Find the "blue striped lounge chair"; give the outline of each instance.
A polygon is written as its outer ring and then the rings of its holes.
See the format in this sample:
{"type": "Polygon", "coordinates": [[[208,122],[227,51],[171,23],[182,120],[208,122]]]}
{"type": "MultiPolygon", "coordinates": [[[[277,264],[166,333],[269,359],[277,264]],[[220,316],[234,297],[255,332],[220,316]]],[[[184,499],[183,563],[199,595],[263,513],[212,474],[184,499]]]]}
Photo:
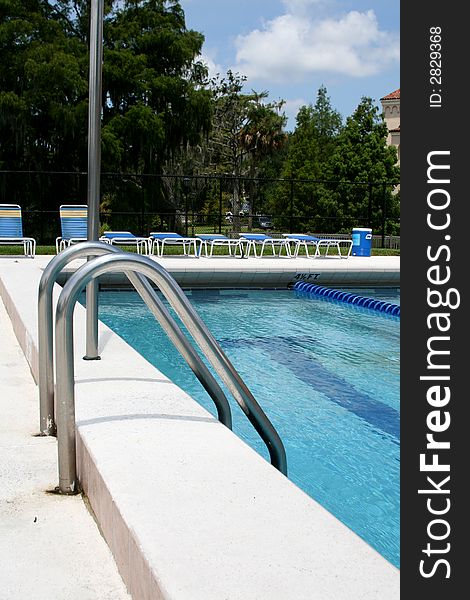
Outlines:
{"type": "Polygon", "coordinates": [[[24,254],[26,257],[34,258],[36,249],[36,239],[23,236],[22,215],[20,206],[16,204],[0,204],[0,244],[7,245],[22,245],[24,254]]]}
{"type": "Polygon", "coordinates": [[[164,256],[165,246],[182,246],[184,255],[189,256],[200,257],[202,241],[195,237],[185,237],[175,232],[151,232],[148,239],[150,254],[155,254],[160,257],[164,256]]]}
{"type": "Polygon", "coordinates": [[[56,254],[73,244],[85,241],[87,240],[87,221],[88,209],[87,205],[60,205],[61,236],[56,238],[56,254]]]}
{"type": "Polygon", "coordinates": [[[267,247],[271,248],[272,254],[274,256],[281,256],[284,249],[287,257],[291,256],[289,243],[285,237],[280,238],[276,238],[263,234],[242,233],[239,238],[242,246],[244,246],[244,256],[248,258],[250,255],[252,249],[255,258],[262,258],[265,248],[267,247]],[[276,255],[276,245],[280,249],[276,255]],[[259,252],[258,254],[256,247],[259,246],[259,252]]]}
{"type": "Polygon", "coordinates": [[[118,245],[128,245],[126,246],[135,245],[138,254],[148,254],[148,238],[136,236],[134,234],[128,231],[107,231],[98,239],[101,241],[109,244],[118,245]]]}

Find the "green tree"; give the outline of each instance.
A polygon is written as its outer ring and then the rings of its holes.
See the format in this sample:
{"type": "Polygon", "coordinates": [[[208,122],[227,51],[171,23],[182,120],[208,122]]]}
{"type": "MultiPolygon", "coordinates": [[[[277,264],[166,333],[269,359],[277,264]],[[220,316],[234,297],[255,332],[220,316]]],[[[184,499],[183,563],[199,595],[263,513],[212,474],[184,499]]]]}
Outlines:
{"type": "Polygon", "coordinates": [[[332,152],[338,135],[341,130],[342,122],[340,114],[332,108],[330,99],[324,86],[321,86],[318,91],[315,105],[304,106],[300,108],[296,118],[296,127],[290,141],[287,156],[283,170],[283,177],[306,179],[321,179],[324,174],[324,166],[332,152]]]}
{"type": "Polygon", "coordinates": [[[213,126],[207,142],[207,153],[210,165],[218,171],[229,175],[232,180],[232,192],[231,209],[233,213],[233,231],[240,231],[239,213],[241,208],[243,193],[241,186],[241,178],[256,174],[257,166],[265,157],[274,152],[286,141],[286,135],[283,130],[286,122],[285,115],[280,112],[283,105],[282,101],[270,103],[265,101],[268,95],[266,91],[260,93],[253,91],[249,94],[242,93],[246,78],[229,70],[226,77],[215,79],[212,83],[213,101],[213,126]]]}
{"type": "Polygon", "coordinates": [[[245,184],[245,189],[248,195],[250,214],[248,221],[248,229],[251,230],[253,224],[252,217],[254,213],[266,212],[266,198],[269,194],[273,183],[259,180],[264,177],[277,177],[276,169],[280,167],[280,158],[287,143],[288,135],[284,130],[287,119],[281,111],[284,104],[283,100],[267,104],[259,103],[254,104],[250,112],[250,118],[240,133],[242,146],[248,151],[246,173],[248,178],[245,184]]]}
{"type": "Polygon", "coordinates": [[[125,0],[121,8],[106,20],[103,74],[104,89],[103,136],[109,153],[107,158],[114,165],[118,164],[121,170],[129,170],[148,173],[159,173],[165,161],[183,144],[197,144],[210,127],[210,93],[203,88],[208,73],[198,59],[204,38],[201,34],[186,28],[183,10],[177,0],[125,0]]]}
{"type": "MultiPolygon", "coordinates": [[[[276,186],[271,199],[273,212],[278,215],[293,216],[297,227],[305,230],[317,228],[320,219],[328,217],[332,209],[327,188],[321,181],[325,179],[326,166],[335,148],[335,144],[342,127],[342,120],[339,112],[333,109],[325,86],[321,86],[318,91],[315,105],[304,106],[299,109],[296,119],[296,128],[290,137],[281,175],[286,180],[276,186]]],[[[281,226],[285,228],[288,224],[285,218],[281,226]]]]}
{"type": "Polygon", "coordinates": [[[339,217],[343,218],[343,229],[356,225],[377,225],[382,216],[382,209],[386,205],[388,215],[398,216],[398,197],[394,192],[393,184],[397,184],[399,180],[399,171],[396,148],[392,146],[387,146],[387,127],[379,110],[373,103],[371,98],[363,97],[353,115],[347,119],[345,126],[338,138],[335,150],[330,158],[328,166],[328,178],[341,182],[331,194],[331,200],[336,205],[339,217]]]}
{"type": "Polygon", "coordinates": [[[0,7],[0,136],[2,142],[0,152],[0,167],[10,169],[39,170],[43,169],[68,170],[74,165],[79,170],[86,162],[86,149],[84,158],[87,108],[87,81],[84,75],[87,69],[86,45],[72,30],[69,21],[60,10],[67,3],[58,1],[56,8],[51,3],[34,0],[1,0],[0,7]]]}
{"type": "MultiPolygon", "coordinates": [[[[183,9],[177,0],[110,0],[105,3],[103,80],[102,171],[159,173],[166,159],[183,144],[195,145],[210,128],[211,94],[205,89],[206,69],[198,60],[203,41],[202,34],[186,29],[183,9]]],[[[0,169],[15,169],[83,172],[87,165],[88,85],[89,58],[87,44],[89,25],[89,2],[85,0],[0,0],[0,169]]],[[[148,208],[164,197],[159,185],[142,189],[142,179],[129,177],[119,194],[113,193],[116,183],[103,182],[103,192],[112,208],[133,209],[144,199],[148,208]]],[[[41,177],[39,191],[25,188],[23,206],[33,206],[32,198],[43,208],[56,208],[62,201],[83,199],[87,188],[62,177],[61,182],[46,186],[47,178],[41,177]]]]}
{"type": "MultiPolygon", "coordinates": [[[[103,169],[132,173],[161,174],[183,147],[191,147],[199,143],[210,127],[211,95],[205,88],[207,70],[198,59],[204,38],[201,34],[186,28],[183,10],[177,0],[126,0],[105,22],[105,46],[103,70],[103,169]]],[[[113,200],[114,210],[127,210],[138,203],[144,202],[147,209],[167,215],[175,211],[180,195],[178,179],[143,178],[138,175],[128,177],[120,195],[113,200]]]]}

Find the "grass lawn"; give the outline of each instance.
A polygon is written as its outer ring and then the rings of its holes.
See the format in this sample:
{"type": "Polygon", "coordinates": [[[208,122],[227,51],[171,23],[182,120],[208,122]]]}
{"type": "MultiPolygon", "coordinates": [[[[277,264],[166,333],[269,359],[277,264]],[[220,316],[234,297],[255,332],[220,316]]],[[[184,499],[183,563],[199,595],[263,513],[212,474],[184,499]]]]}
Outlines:
{"type": "MultiPolygon", "coordinates": [[[[13,255],[15,256],[22,255],[22,250],[21,246],[16,246],[0,245],[0,255],[13,255]]],[[[400,249],[390,249],[372,248],[372,256],[383,256],[387,255],[396,256],[400,255],[400,249]]],[[[36,251],[36,255],[56,255],[55,245],[51,245],[49,246],[37,246],[36,251]]],[[[226,249],[219,247],[215,247],[213,254],[216,255],[226,255],[227,253],[226,249]]],[[[177,255],[182,254],[182,247],[173,247],[170,253],[177,255]]],[[[136,252],[135,246],[120,246],[118,247],[130,252],[136,252]]],[[[303,249],[298,255],[302,255],[303,249]]]]}

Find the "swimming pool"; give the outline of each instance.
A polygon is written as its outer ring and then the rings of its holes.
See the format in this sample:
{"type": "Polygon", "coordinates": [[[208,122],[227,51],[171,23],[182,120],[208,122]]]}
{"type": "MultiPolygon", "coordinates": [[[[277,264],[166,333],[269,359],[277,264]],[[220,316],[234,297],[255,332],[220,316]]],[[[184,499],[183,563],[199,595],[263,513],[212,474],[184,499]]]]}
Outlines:
{"type": "MultiPolygon", "coordinates": [[[[399,319],[376,312],[319,298],[309,298],[288,290],[193,290],[186,293],[278,431],[286,448],[290,480],[319,502],[395,565],[399,563],[399,319]]],[[[100,293],[100,318],[153,364],[215,415],[212,401],[135,292],[118,291],[100,293]]],[[[236,403],[232,402],[234,432],[268,459],[267,450],[236,403]]],[[[399,303],[399,290],[361,290],[356,293],[399,303]]]]}

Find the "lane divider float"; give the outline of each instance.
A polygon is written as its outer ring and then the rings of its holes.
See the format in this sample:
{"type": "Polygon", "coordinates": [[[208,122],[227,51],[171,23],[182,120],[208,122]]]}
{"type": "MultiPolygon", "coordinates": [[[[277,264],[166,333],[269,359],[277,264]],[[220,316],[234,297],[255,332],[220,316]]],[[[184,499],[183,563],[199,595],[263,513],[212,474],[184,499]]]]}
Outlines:
{"type": "Polygon", "coordinates": [[[396,304],[362,296],[348,292],[342,291],[332,288],[328,288],[305,282],[296,282],[292,289],[303,294],[321,296],[332,300],[341,301],[349,304],[366,308],[394,316],[400,317],[400,306],[396,304]]]}

